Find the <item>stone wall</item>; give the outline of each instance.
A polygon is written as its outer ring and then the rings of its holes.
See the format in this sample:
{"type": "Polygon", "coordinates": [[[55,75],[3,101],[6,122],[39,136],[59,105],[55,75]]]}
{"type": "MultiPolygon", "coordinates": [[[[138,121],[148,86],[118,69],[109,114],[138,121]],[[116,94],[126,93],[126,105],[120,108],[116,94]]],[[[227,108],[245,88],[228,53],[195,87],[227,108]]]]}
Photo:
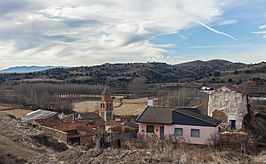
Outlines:
{"type": "Polygon", "coordinates": [[[248,113],[247,104],[247,96],[243,93],[230,89],[226,87],[221,87],[216,90],[209,95],[208,110],[208,115],[210,116],[217,117],[217,119],[223,119],[221,120],[228,124],[230,119],[231,120],[236,120],[236,130],[238,130],[242,128],[243,119],[246,114],[248,113]],[[225,122],[225,119],[227,119],[227,122],[225,122]]]}
{"type": "Polygon", "coordinates": [[[47,135],[48,135],[52,136],[60,141],[67,143],[68,139],[68,137],[67,133],[59,130],[44,126],[41,127],[41,128],[43,132],[47,135]]]}
{"type": "Polygon", "coordinates": [[[81,136],[80,139],[80,145],[86,146],[91,148],[95,147],[96,140],[96,136],[81,136]]]}

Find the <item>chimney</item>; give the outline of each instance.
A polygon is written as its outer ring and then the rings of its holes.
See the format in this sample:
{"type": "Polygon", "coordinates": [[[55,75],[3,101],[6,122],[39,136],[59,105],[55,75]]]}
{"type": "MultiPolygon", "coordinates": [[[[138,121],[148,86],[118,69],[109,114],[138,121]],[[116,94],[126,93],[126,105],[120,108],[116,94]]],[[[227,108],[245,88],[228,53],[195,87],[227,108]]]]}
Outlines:
{"type": "Polygon", "coordinates": [[[63,119],[64,117],[64,112],[62,112],[60,116],[60,119],[63,119]]]}
{"type": "Polygon", "coordinates": [[[148,107],[152,107],[153,105],[153,99],[149,98],[147,104],[148,107]]]}

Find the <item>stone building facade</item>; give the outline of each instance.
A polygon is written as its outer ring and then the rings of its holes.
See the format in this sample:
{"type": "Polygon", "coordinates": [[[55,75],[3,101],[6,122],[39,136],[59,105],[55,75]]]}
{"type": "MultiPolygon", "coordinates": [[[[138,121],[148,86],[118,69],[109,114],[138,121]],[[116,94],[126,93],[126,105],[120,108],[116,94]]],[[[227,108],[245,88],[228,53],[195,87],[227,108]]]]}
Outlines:
{"type": "Polygon", "coordinates": [[[243,126],[243,120],[245,115],[248,114],[248,102],[247,95],[244,93],[233,87],[230,87],[225,86],[218,88],[209,94],[208,109],[208,115],[212,117],[216,118],[222,121],[227,125],[227,129],[230,130],[239,130],[244,127],[243,126]]]}
{"type": "Polygon", "coordinates": [[[101,101],[99,103],[98,113],[99,115],[100,116],[106,121],[112,120],[113,118],[113,100],[111,96],[111,94],[106,85],[101,95],[101,101]]]}

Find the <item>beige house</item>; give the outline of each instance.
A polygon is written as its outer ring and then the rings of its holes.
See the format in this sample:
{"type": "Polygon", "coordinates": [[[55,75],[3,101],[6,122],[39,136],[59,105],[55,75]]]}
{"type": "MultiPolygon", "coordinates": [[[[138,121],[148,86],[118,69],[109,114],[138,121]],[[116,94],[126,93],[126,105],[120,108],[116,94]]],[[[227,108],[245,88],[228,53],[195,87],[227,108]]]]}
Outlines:
{"type": "Polygon", "coordinates": [[[239,130],[244,127],[243,126],[243,120],[245,115],[248,114],[248,102],[247,95],[243,92],[239,91],[238,89],[233,87],[223,86],[209,93],[208,110],[208,115],[212,117],[216,118],[224,122],[227,126],[227,130],[239,130]]]}

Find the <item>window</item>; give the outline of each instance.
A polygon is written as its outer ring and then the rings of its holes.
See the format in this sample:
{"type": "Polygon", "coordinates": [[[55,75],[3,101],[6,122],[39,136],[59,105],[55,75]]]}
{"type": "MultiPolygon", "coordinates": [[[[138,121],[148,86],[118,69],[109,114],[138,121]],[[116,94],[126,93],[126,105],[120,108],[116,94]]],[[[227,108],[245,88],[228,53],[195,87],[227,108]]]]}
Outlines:
{"type": "Polygon", "coordinates": [[[105,106],[104,102],[103,104],[102,102],[100,106],[102,107],[100,108],[102,108],[106,107],[105,106]]]}
{"type": "Polygon", "coordinates": [[[146,132],[149,133],[154,133],[154,126],[152,125],[147,125],[146,128],[146,132]]]}
{"type": "Polygon", "coordinates": [[[175,128],[174,131],[174,135],[177,136],[183,136],[183,128],[175,128]]]}
{"type": "Polygon", "coordinates": [[[236,120],[229,120],[229,126],[230,130],[235,130],[236,128],[236,120]]]}
{"type": "Polygon", "coordinates": [[[191,137],[200,137],[200,130],[198,129],[191,129],[191,137]]]}

